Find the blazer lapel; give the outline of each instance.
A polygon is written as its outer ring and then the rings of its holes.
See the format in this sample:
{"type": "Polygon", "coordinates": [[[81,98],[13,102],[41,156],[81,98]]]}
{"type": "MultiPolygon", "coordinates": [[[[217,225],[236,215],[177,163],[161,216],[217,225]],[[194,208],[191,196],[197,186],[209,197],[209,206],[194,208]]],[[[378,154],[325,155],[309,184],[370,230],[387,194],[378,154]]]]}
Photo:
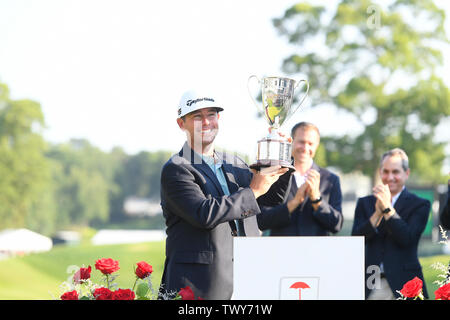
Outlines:
{"type": "MultiPolygon", "coordinates": [[[[234,221],[230,221],[230,225],[232,230],[236,231],[238,236],[259,236],[259,229],[257,229],[257,223],[255,217],[248,218],[242,219],[237,219],[234,221]],[[236,223],[239,229],[235,230],[236,223]]],[[[236,180],[236,174],[233,168],[233,165],[228,163],[223,154],[218,152],[217,155],[219,161],[222,161],[222,166],[227,182],[230,193],[231,194],[239,190],[239,186],[236,180]]]]}
{"type": "MultiPolygon", "coordinates": [[[[394,208],[398,215],[400,215],[403,219],[407,215],[407,211],[406,213],[404,209],[408,204],[409,198],[409,192],[405,189],[401,191],[401,193],[399,197],[395,203],[394,208]]],[[[378,230],[380,230],[382,235],[386,234],[385,223],[385,219],[382,219],[378,227],[378,230]]],[[[374,198],[373,202],[373,206],[375,206],[376,201],[375,197],[372,198],[374,198]]]]}
{"type": "Polygon", "coordinates": [[[394,206],[395,211],[401,216],[404,217],[405,215],[405,211],[404,209],[405,207],[408,203],[410,195],[408,190],[405,187],[405,189],[401,191],[401,193],[394,206]]]}
{"type": "Polygon", "coordinates": [[[236,181],[235,174],[234,170],[232,165],[227,163],[225,158],[224,158],[222,153],[217,152],[216,154],[218,159],[218,160],[222,162],[222,167],[224,172],[225,178],[226,176],[228,186],[230,193],[231,194],[239,190],[239,186],[236,181]]]}
{"type": "Polygon", "coordinates": [[[220,195],[224,195],[222,188],[215,174],[211,169],[208,164],[205,163],[200,155],[191,149],[186,142],[179,154],[184,158],[190,162],[194,168],[201,172],[205,178],[207,177],[213,184],[220,195]]]}

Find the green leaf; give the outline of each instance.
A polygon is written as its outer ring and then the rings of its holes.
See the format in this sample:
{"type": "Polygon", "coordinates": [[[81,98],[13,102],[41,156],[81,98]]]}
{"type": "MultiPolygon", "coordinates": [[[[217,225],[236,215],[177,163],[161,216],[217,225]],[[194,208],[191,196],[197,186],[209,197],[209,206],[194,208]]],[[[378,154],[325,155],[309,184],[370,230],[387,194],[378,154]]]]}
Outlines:
{"type": "Polygon", "coordinates": [[[149,287],[147,283],[143,282],[137,286],[136,293],[136,295],[141,298],[141,297],[145,297],[149,291],[149,287]]]}

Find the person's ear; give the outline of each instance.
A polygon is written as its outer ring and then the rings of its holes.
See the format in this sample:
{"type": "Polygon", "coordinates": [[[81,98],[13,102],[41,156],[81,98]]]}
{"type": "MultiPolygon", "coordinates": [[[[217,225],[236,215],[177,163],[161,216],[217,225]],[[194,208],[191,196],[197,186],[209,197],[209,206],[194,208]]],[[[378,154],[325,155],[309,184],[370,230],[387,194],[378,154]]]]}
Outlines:
{"type": "Polygon", "coordinates": [[[182,118],[177,118],[177,123],[180,129],[184,131],[184,122],[182,118]]]}

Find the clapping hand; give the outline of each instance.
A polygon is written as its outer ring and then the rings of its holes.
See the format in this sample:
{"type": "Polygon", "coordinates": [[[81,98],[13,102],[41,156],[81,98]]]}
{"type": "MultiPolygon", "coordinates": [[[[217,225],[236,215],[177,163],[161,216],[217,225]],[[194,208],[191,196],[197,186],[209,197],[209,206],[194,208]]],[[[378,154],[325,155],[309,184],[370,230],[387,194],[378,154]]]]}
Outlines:
{"type": "Polygon", "coordinates": [[[373,189],[373,194],[377,200],[376,207],[376,209],[382,211],[387,208],[391,206],[391,194],[388,185],[380,184],[376,185],[373,189]]]}
{"type": "Polygon", "coordinates": [[[306,180],[305,184],[307,184],[309,188],[308,189],[308,195],[310,199],[314,200],[319,198],[320,196],[320,174],[317,170],[311,169],[309,169],[306,173],[306,180]]]}
{"type": "Polygon", "coordinates": [[[304,183],[298,189],[294,198],[289,201],[288,206],[289,212],[291,212],[296,208],[303,202],[306,197],[309,188],[308,184],[304,183]]]}
{"type": "Polygon", "coordinates": [[[383,211],[388,208],[391,208],[391,193],[388,185],[380,184],[373,188],[373,194],[377,200],[376,199],[376,203],[375,208],[379,215],[380,214],[387,220],[394,215],[395,211],[393,207],[389,212],[383,213],[383,211]]]}

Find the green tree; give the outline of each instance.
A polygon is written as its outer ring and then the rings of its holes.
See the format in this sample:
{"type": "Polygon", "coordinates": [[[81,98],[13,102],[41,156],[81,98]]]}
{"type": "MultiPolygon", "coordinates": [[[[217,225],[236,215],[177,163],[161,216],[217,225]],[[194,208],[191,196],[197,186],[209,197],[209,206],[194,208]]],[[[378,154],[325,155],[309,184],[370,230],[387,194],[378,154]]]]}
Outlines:
{"type": "Polygon", "coordinates": [[[120,221],[124,219],[124,215],[123,204],[127,197],[134,196],[152,199],[159,202],[160,192],[160,175],[162,167],[166,161],[170,158],[171,152],[162,151],[152,152],[142,151],[134,155],[129,156],[123,160],[121,168],[117,170],[115,178],[115,183],[120,186],[120,190],[113,197],[112,202],[114,205],[111,212],[114,221],[120,221]]]}
{"type": "Polygon", "coordinates": [[[10,99],[8,87],[4,84],[0,84],[0,224],[1,228],[10,227],[31,227],[35,230],[45,233],[52,231],[53,226],[51,221],[55,213],[52,203],[53,199],[48,195],[48,191],[51,186],[51,179],[49,166],[44,154],[47,147],[41,133],[44,127],[44,118],[39,103],[29,100],[14,100],[10,99]]]}
{"type": "Polygon", "coordinates": [[[54,190],[58,212],[58,216],[56,220],[56,224],[61,227],[66,227],[73,224],[80,225],[88,225],[93,222],[106,222],[109,220],[110,206],[110,195],[117,191],[118,186],[113,181],[114,174],[117,169],[114,163],[108,154],[93,146],[86,140],[73,139],[68,143],[52,146],[47,155],[52,164],[52,175],[55,186],[54,190]]]}
{"type": "Polygon", "coordinates": [[[435,129],[442,120],[450,115],[450,91],[438,74],[438,68],[442,63],[443,57],[437,46],[448,42],[444,28],[445,12],[437,7],[432,0],[397,0],[384,7],[367,0],[342,0],[337,5],[317,6],[304,2],[298,3],[287,10],[283,16],[274,20],[274,26],[295,48],[295,53],[284,60],[282,69],[289,74],[300,73],[310,81],[310,97],[314,106],[330,104],[353,115],[364,129],[354,135],[323,137],[322,142],[326,150],[326,163],[340,168],[345,172],[359,170],[369,176],[374,176],[382,153],[394,147],[402,147],[409,155],[413,181],[420,183],[434,183],[443,181],[441,170],[445,158],[444,143],[435,142],[435,129]]]}

